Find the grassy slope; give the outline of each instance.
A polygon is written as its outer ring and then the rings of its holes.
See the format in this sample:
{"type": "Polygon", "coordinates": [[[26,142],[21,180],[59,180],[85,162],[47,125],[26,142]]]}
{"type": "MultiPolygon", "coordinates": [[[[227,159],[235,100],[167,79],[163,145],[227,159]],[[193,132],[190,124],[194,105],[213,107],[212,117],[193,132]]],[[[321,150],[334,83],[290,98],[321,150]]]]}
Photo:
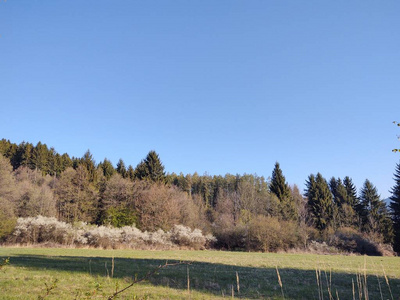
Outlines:
{"type": "Polygon", "coordinates": [[[302,254],[281,254],[205,251],[146,251],[79,249],[13,248],[0,248],[0,257],[10,257],[10,265],[0,270],[0,299],[34,299],[46,293],[45,284],[51,285],[54,279],[58,279],[57,286],[46,299],[73,299],[77,294],[83,300],[88,295],[92,295],[100,284],[101,290],[96,292],[96,297],[102,295],[110,295],[117,285],[122,287],[128,284],[134,276],[140,277],[158,265],[177,260],[192,261],[191,265],[174,266],[160,271],[147,282],[136,285],[120,298],[132,299],[134,294],[140,298],[161,299],[188,299],[187,282],[187,274],[189,269],[190,285],[190,299],[215,299],[231,296],[232,285],[234,287],[235,297],[279,299],[283,297],[278,281],[276,266],[281,277],[285,299],[319,299],[316,270],[321,270],[321,277],[324,299],[329,299],[327,285],[336,300],[336,291],[341,299],[353,299],[352,281],[358,298],[357,274],[367,274],[369,299],[391,299],[390,292],[385,280],[383,269],[388,277],[394,300],[400,297],[400,258],[352,256],[337,256],[302,254]],[[115,257],[114,277],[110,279],[112,261],[111,257],[115,257]],[[237,290],[236,272],[238,273],[240,285],[240,296],[237,290]]]}

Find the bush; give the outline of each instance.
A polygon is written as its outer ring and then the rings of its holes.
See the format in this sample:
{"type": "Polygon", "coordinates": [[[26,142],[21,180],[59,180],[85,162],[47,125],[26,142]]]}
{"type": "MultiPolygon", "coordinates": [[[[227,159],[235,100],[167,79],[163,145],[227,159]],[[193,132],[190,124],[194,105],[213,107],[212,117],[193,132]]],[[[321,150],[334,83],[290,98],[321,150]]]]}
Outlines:
{"type": "Polygon", "coordinates": [[[349,227],[345,227],[337,230],[329,239],[328,244],[341,250],[352,253],[357,253],[362,254],[380,256],[384,254],[379,250],[379,245],[370,240],[354,229],[349,227]]]}
{"type": "Polygon", "coordinates": [[[53,242],[59,244],[71,244],[74,242],[76,233],[74,231],[71,225],[66,223],[57,221],[57,219],[52,217],[48,217],[38,216],[39,217],[18,218],[14,231],[12,235],[11,240],[18,243],[36,243],[53,242]]]}
{"type": "Polygon", "coordinates": [[[214,228],[214,234],[216,238],[215,245],[218,249],[235,250],[245,250],[246,246],[247,229],[245,225],[241,224],[237,225],[228,225],[224,227],[220,226],[214,228]]]}
{"type": "Polygon", "coordinates": [[[301,247],[303,245],[302,236],[299,231],[297,223],[290,221],[286,221],[280,220],[276,217],[268,217],[260,215],[250,221],[249,226],[247,248],[249,250],[268,252],[275,252],[281,250],[286,250],[293,248],[301,247]]]}
{"type": "Polygon", "coordinates": [[[61,245],[74,245],[79,246],[88,245],[93,247],[110,248],[119,248],[119,247],[140,249],[145,248],[160,248],[183,247],[188,248],[203,249],[216,239],[211,235],[204,236],[200,229],[193,230],[182,225],[175,225],[168,233],[160,229],[151,233],[147,232],[143,232],[133,226],[125,226],[121,228],[116,228],[108,226],[104,226],[88,225],[84,223],[78,223],[73,225],[58,221],[54,218],[38,216],[34,218],[18,218],[16,226],[12,234],[8,239],[9,242],[20,243],[53,243],[61,245]]]}
{"type": "Polygon", "coordinates": [[[188,227],[181,225],[175,225],[170,232],[171,241],[180,246],[190,247],[196,249],[203,249],[208,244],[215,241],[214,237],[210,235],[204,236],[201,231],[202,230],[196,229],[192,230],[188,227]]]}

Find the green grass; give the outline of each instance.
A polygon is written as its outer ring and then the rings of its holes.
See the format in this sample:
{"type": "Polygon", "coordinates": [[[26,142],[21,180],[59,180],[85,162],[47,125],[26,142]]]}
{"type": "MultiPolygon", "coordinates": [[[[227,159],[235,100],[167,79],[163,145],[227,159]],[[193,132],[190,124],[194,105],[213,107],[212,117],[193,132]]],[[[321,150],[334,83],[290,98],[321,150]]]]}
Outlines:
{"type": "MultiPolygon", "coordinates": [[[[0,250],[0,258],[10,257],[10,263],[0,270],[0,299],[35,299],[46,294],[46,285],[51,286],[54,280],[58,280],[55,287],[45,299],[106,299],[117,287],[121,288],[129,284],[135,277],[141,278],[149,271],[166,262],[191,261],[190,265],[172,266],[161,270],[147,281],[138,284],[122,294],[118,299],[214,299],[231,298],[232,287],[236,298],[263,299],[282,299],[282,291],[278,281],[277,266],[282,282],[284,299],[329,299],[329,290],[334,299],[353,299],[352,281],[355,285],[356,299],[359,299],[357,284],[357,274],[361,274],[362,281],[367,280],[369,299],[392,299],[384,274],[386,274],[394,300],[400,298],[400,258],[388,257],[380,257],[325,255],[253,253],[213,251],[152,251],[38,248],[1,248],[0,250]],[[236,271],[239,277],[240,295],[237,290],[236,271]],[[114,275],[111,279],[112,257],[114,257],[114,275]],[[187,288],[187,276],[189,270],[190,292],[187,288]],[[320,280],[320,290],[317,284],[316,269],[320,280]]],[[[362,299],[366,299],[363,290],[362,299]]]]}

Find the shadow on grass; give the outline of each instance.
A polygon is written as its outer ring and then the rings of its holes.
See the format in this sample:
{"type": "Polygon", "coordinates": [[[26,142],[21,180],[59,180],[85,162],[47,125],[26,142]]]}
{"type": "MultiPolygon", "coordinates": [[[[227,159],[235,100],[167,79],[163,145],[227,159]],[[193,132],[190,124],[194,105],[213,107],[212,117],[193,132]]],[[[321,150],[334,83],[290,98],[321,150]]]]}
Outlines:
{"type": "MultiPolygon", "coordinates": [[[[353,291],[356,299],[360,298],[359,291],[363,291],[361,299],[364,299],[364,289],[359,289],[360,283],[364,281],[364,277],[357,277],[357,274],[339,273],[331,273],[327,270],[321,270],[317,277],[316,270],[304,270],[285,268],[278,270],[282,284],[282,288],[279,283],[277,270],[273,268],[241,267],[229,265],[194,262],[193,263],[173,266],[160,270],[148,280],[152,285],[187,290],[188,274],[190,281],[190,289],[217,295],[231,296],[233,288],[236,297],[242,297],[259,299],[264,298],[278,298],[282,296],[282,291],[285,299],[322,299],[339,299],[353,299],[353,291]]],[[[38,270],[51,270],[82,273],[93,276],[123,278],[128,282],[134,278],[140,278],[159,266],[165,264],[166,260],[148,259],[114,258],[114,267],[112,259],[108,257],[51,256],[31,255],[21,255],[11,257],[10,264],[16,267],[23,267],[38,270]]],[[[384,278],[373,275],[367,275],[367,282],[369,299],[392,299],[389,287],[384,278]]],[[[394,299],[398,299],[400,292],[400,279],[390,279],[389,283],[394,299]]],[[[178,261],[167,261],[173,263],[178,261]]]]}

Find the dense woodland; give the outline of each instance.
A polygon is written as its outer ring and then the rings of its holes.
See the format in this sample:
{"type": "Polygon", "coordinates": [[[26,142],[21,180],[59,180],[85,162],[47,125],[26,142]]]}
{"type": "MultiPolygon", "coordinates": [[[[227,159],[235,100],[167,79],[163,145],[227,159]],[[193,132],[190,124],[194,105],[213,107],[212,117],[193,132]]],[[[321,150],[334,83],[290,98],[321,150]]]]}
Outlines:
{"type": "Polygon", "coordinates": [[[217,176],[193,174],[166,174],[162,163],[156,151],[150,151],[146,157],[134,167],[126,166],[121,158],[115,167],[107,158],[97,164],[89,150],[80,158],[62,154],[40,142],[36,145],[24,142],[19,145],[4,139],[0,141],[0,216],[0,238],[6,239],[12,232],[17,218],[38,216],[55,217],[60,221],[72,224],[81,221],[93,224],[120,227],[133,224],[142,231],[170,230],[176,223],[198,229],[217,237],[213,246],[220,249],[237,250],[271,251],[295,249],[307,249],[312,245],[326,245],[347,251],[371,254],[383,254],[378,245],[394,245],[395,252],[400,250],[400,166],[396,170],[392,201],[389,209],[380,197],[375,186],[367,178],[359,193],[350,176],[326,179],[319,173],[307,177],[304,192],[298,186],[288,186],[279,164],[276,163],[269,178],[250,174],[217,176]]]}

